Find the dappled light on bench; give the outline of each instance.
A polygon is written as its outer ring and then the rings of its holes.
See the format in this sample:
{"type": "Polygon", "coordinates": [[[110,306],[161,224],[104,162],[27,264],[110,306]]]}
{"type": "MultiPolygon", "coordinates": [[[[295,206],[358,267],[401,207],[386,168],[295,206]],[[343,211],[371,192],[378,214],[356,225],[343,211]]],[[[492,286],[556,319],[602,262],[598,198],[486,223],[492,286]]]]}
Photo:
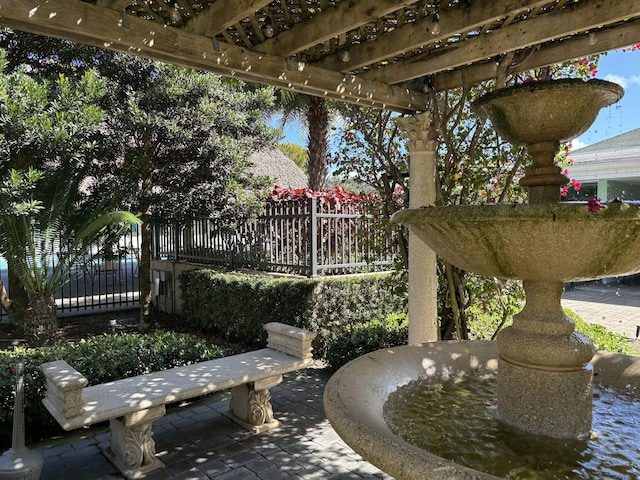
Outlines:
{"type": "Polygon", "coordinates": [[[236,355],[86,387],[87,379],[64,361],[44,363],[41,368],[47,380],[47,394],[42,403],[66,431],[109,420],[111,430],[110,448],[105,454],[126,477],[135,478],[164,465],[155,455],[155,444],[152,437],[152,422],[164,416],[166,405],[231,388],[230,410],[226,415],[244,427],[255,432],[262,432],[278,426],[279,422],[274,418],[268,389],[282,382],[283,374],[305,368],[313,362],[311,343],[316,335],[305,330],[276,323],[264,325],[268,333],[268,348],[236,355]]]}

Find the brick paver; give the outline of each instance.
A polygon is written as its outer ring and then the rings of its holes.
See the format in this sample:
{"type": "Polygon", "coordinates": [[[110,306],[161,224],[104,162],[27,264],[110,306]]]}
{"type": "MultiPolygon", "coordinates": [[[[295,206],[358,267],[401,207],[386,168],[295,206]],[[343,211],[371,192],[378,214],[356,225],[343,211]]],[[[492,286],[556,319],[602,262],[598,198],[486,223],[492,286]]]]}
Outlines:
{"type": "Polygon", "coordinates": [[[591,282],[586,284],[580,284],[566,290],[562,300],[562,306],[571,309],[587,322],[602,325],[615,332],[623,335],[629,339],[635,342],[637,330],[640,326],[640,286],[621,283],[614,283],[604,284],[600,282],[591,282]]]}
{"type": "MultiPolygon", "coordinates": [[[[166,467],[147,474],[146,480],[207,480],[264,480],[297,479],[302,480],[393,479],[361,458],[339,438],[324,415],[322,396],[329,373],[321,368],[286,375],[283,383],[271,390],[274,415],[283,422],[279,428],[257,435],[245,431],[222,414],[228,407],[229,392],[225,392],[185,405],[170,408],[164,418],[154,424],[156,451],[166,467]]],[[[29,447],[40,449],[46,459],[40,480],[109,480],[122,478],[101,453],[108,443],[108,429],[102,426],[67,434],[64,438],[29,447]]],[[[573,310],[588,322],[601,324],[634,340],[640,320],[640,287],[617,284],[590,283],[578,285],[564,293],[562,305],[573,310]]]]}
{"type": "MultiPolygon", "coordinates": [[[[324,414],[322,396],[329,373],[319,367],[304,371],[285,375],[284,382],[271,390],[274,415],[283,423],[279,428],[257,435],[246,431],[222,414],[228,407],[228,391],[185,405],[170,408],[165,417],[154,423],[154,427],[157,455],[166,465],[144,477],[149,480],[181,479],[186,480],[213,479],[219,480],[342,479],[391,479],[351,450],[334,432],[324,414]]],[[[105,480],[122,478],[100,451],[108,445],[108,432],[106,427],[93,427],[80,433],[67,434],[64,442],[47,442],[30,448],[40,448],[46,459],[40,480],[105,480]]]]}

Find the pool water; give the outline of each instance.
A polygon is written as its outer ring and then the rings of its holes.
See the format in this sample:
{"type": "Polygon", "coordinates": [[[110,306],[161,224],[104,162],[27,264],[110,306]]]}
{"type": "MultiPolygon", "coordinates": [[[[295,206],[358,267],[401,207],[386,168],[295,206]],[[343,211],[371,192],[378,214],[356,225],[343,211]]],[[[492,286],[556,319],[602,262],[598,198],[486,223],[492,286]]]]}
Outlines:
{"type": "Polygon", "coordinates": [[[497,420],[495,413],[496,375],[487,375],[455,380],[419,379],[401,387],[390,395],[384,407],[385,420],[392,431],[406,441],[433,454],[479,471],[510,479],[525,480],[577,479],[622,480],[640,479],[640,400],[626,392],[617,391],[610,387],[595,385],[594,390],[593,429],[590,439],[560,440],[526,434],[508,427],[497,420]]]}

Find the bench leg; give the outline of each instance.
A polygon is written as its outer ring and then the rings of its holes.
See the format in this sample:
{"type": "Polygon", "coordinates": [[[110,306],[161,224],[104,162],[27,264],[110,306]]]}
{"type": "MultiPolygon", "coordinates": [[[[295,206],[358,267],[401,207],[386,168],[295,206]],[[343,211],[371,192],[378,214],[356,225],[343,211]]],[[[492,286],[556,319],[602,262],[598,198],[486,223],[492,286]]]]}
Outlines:
{"type": "Polygon", "coordinates": [[[127,478],[133,479],[141,477],[148,472],[165,465],[156,456],[152,427],[153,421],[163,417],[166,411],[164,405],[129,414],[122,417],[110,420],[111,435],[110,440],[110,448],[104,453],[114,465],[127,478]]]}
{"type": "Polygon", "coordinates": [[[280,422],[273,418],[273,412],[268,389],[282,382],[282,375],[277,375],[232,388],[232,397],[230,403],[230,411],[225,415],[247,429],[259,433],[279,426],[280,422]]]}

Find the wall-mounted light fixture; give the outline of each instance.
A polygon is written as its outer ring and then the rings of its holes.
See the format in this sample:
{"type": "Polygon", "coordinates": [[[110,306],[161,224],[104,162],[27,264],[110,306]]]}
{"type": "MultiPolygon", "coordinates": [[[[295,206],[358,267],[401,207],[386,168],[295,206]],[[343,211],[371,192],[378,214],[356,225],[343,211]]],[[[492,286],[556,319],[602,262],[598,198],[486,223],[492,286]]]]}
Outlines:
{"type": "Polygon", "coordinates": [[[437,1],[435,7],[435,12],[432,18],[432,23],[431,32],[433,35],[437,35],[441,33],[440,20],[440,1],[437,1]]]}
{"type": "Polygon", "coordinates": [[[170,16],[173,23],[176,24],[182,21],[182,16],[180,12],[178,2],[174,3],[173,7],[170,12],[170,16]]]}
{"type": "Polygon", "coordinates": [[[126,29],[130,29],[130,23],[127,15],[126,10],[122,10],[121,13],[121,26],[126,29]]]}
{"type": "Polygon", "coordinates": [[[342,62],[346,63],[350,61],[351,60],[350,47],[350,38],[349,34],[347,34],[345,48],[341,54],[341,58],[342,62]]]}
{"type": "Polygon", "coordinates": [[[267,38],[272,38],[275,34],[275,29],[272,22],[271,17],[267,16],[266,21],[265,19],[264,34],[267,38]]]}

